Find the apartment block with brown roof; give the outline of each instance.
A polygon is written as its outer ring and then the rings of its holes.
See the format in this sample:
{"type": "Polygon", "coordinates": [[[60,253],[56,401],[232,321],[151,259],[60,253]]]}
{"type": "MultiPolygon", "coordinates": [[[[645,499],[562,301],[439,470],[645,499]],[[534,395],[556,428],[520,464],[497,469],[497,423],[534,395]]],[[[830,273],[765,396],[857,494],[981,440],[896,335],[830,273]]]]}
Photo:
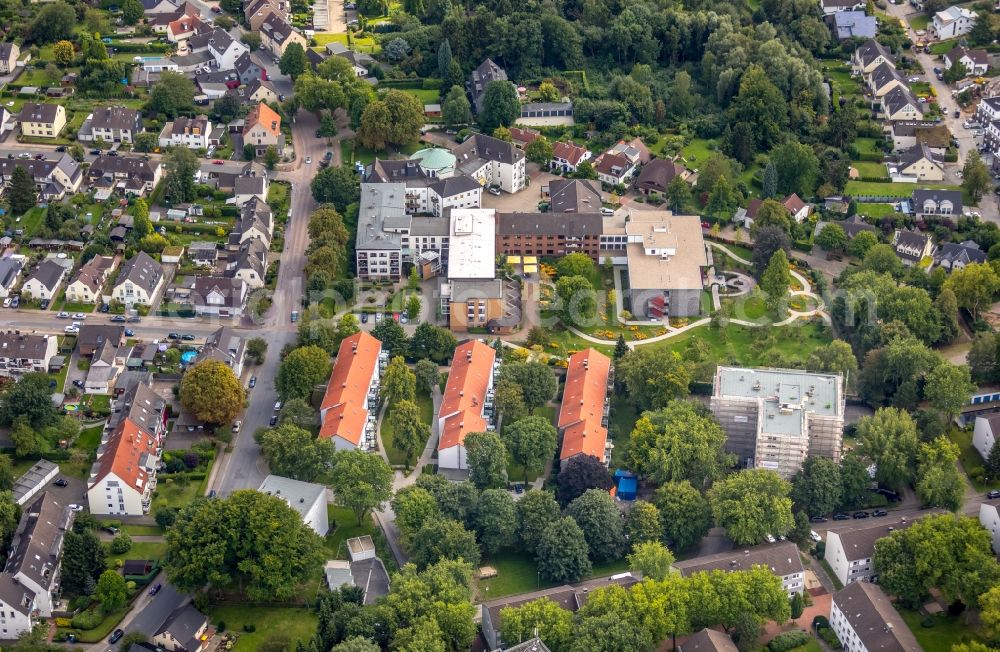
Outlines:
{"type": "Polygon", "coordinates": [[[707,572],[719,570],[729,572],[749,570],[755,566],[765,566],[776,576],[782,580],[783,587],[790,597],[795,593],[800,593],[805,590],[804,577],[804,569],[796,544],[790,541],[782,541],[776,543],[762,545],[748,549],[739,549],[675,562],[672,567],[680,572],[682,576],[687,577],[700,572],[707,572]]]}
{"type": "Polygon", "coordinates": [[[447,383],[438,414],[439,448],[439,468],[451,470],[468,470],[468,465],[464,439],[467,434],[492,430],[494,380],[499,369],[495,351],[489,346],[477,340],[467,340],[458,345],[455,351],[447,383]]]}
{"type": "Polygon", "coordinates": [[[589,213],[497,213],[496,250],[508,255],[562,256],[572,253],[584,253],[597,261],[599,254],[603,229],[602,218],[599,212],[589,213]]]}
{"type": "Polygon", "coordinates": [[[607,466],[610,457],[608,445],[609,385],[613,379],[610,358],[591,348],[576,353],[569,357],[565,386],[557,424],[561,439],[560,462],[580,454],[594,456],[607,466]]]}
{"type": "Polygon", "coordinates": [[[375,444],[375,414],[379,401],[378,393],[381,373],[388,361],[388,355],[382,351],[381,341],[364,332],[358,332],[342,340],[320,409],[321,427],[318,435],[322,439],[330,439],[336,450],[373,449],[375,444]]]}
{"type": "Polygon", "coordinates": [[[907,625],[884,592],[877,585],[867,582],[856,582],[834,594],[831,604],[830,624],[845,650],[849,652],[922,652],[922,648],[907,625]]]}
{"type": "Polygon", "coordinates": [[[68,302],[94,304],[103,299],[101,289],[115,267],[116,259],[109,256],[95,256],[81,267],[73,277],[66,288],[66,298],[68,302]]]}

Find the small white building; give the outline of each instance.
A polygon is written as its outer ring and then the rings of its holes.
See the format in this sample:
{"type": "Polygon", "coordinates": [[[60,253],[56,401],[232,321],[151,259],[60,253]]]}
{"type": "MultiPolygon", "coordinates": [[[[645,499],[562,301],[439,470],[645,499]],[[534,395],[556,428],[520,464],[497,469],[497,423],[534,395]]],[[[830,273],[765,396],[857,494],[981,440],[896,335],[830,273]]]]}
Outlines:
{"type": "Polygon", "coordinates": [[[997,440],[996,434],[1000,431],[1000,414],[993,414],[995,415],[980,416],[975,419],[973,438],[973,446],[985,462],[988,458],[997,440]]]}
{"type": "Polygon", "coordinates": [[[939,41],[958,37],[969,33],[975,25],[977,17],[976,13],[964,7],[953,6],[935,13],[930,26],[930,34],[939,41]]]}
{"type": "Polygon", "coordinates": [[[41,262],[33,273],[24,282],[21,289],[23,295],[26,295],[32,299],[49,300],[53,299],[66,273],[66,269],[54,261],[47,259],[41,262]]]}
{"type": "Polygon", "coordinates": [[[887,596],[877,585],[867,582],[856,582],[834,594],[831,604],[830,624],[846,652],[922,652],[922,648],[887,596]]]}
{"type": "Polygon", "coordinates": [[[301,515],[303,522],[321,536],[325,536],[329,530],[327,490],[325,486],[291,479],[271,474],[267,476],[259,488],[260,492],[275,496],[284,500],[301,515]]]}
{"type": "Polygon", "coordinates": [[[1000,554],[1000,510],[997,503],[984,503],[980,505],[979,518],[981,525],[991,533],[992,547],[996,554],[1000,554]]]}
{"type": "Polygon", "coordinates": [[[889,535],[892,531],[906,528],[911,523],[901,520],[889,523],[883,522],[866,527],[828,532],[826,544],[825,559],[842,585],[847,585],[860,581],[870,581],[875,574],[873,563],[876,542],[889,535]]]}

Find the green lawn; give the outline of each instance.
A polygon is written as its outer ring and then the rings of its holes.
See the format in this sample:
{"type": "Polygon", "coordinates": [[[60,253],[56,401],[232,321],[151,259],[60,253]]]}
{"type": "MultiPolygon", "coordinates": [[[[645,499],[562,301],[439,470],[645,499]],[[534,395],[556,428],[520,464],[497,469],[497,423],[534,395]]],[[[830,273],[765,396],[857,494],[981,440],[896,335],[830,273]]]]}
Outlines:
{"type": "Polygon", "coordinates": [[[82,430],[73,446],[89,453],[96,451],[100,443],[101,435],[103,428],[102,424],[82,430]]]}
{"type": "Polygon", "coordinates": [[[887,216],[897,212],[892,204],[880,203],[858,203],[857,208],[858,215],[868,216],[874,218],[879,218],[887,216]]]}
{"type": "Polygon", "coordinates": [[[318,619],[312,611],[306,608],[282,607],[253,607],[240,605],[211,607],[208,614],[213,624],[225,623],[226,629],[239,634],[239,639],[233,648],[234,652],[254,652],[263,644],[273,637],[281,636],[290,642],[286,649],[295,649],[296,642],[305,642],[314,635],[318,619]],[[255,625],[256,631],[247,634],[243,626],[248,624],[255,625]]]}
{"type": "Polygon", "coordinates": [[[719,361],[726,360],[736,364],[754,366],[761,364],[765,354],[772,350],[794,359],[804,360],[812,350],[830,342],[832,338],[827,329],[816,324],[802,322],[801,325],[792,324],[787,326],[767,328],[758,334],[753,333],[756,329],[730,324],[726,329],[719,329],[708,326],[701,327],[651,346],[664,347],[682,353],[695,338],[705,342],[709,348],[709,358],[719,361]],[[757,340],[762,337],[769,340],[770,347],[762,348],[757,340]]]}
{"type": "Polygon", "coordinates": [[[931,46],[931,54],[936,55],[941,55],[945,54],[955,47],[958,42],[958,39],[949,39],[951,40],[940,41],[932,45],[931,46]]]}
{"type": "Polygon", "coordinates": [[[858,172],[861,177],[872,178],[888,178],[886,167],[883,163],[870,162],[866,161],[854,161],[851,164],[858,172]]]}
{"type": "Polygon", "coordinates": [[[980,637],[972,633],[968,625],[964,624],[957,618],[944,614],[939,614],[931,617],[934,623],[934,627],[925,627],[921,624],[926,618],[915,612],[901,609],[900,613],[903,618],[924,650],[950,650],[954,644],[973,641],[983,642],[980,637]]]}
{"type": "Polygon", "coordinates": [[[611,456],[611,469],[629,468],[627,457],[630,435],[640,415],[634,405],[621,396],[615,396],[612,400],[612,407],[609,424],[609,434],[614,444],[611,456]]]}
{"type": "Polygon", "coordinates": [[[329,504],[328,511],[330,529],[324,541],[326,549],[334,558],[347,559],[347,551],[346,546],[341,544],[348,539],[360,536],[374,534],[375,527],[370,516],[366,517],[364,525],[358,526],[356,517],[350,509],[329,504]]]}
{"type": "Polygon", "coordinates": [[[789,652],[823,652],[823,649],[820,645],[815,639],[811,639],[809,642],[804,645],[797,647],[789,652]]]}
{"type": "Polygon", "coordinates": [[[160,560],[164,558],[167,550],[167,546],[166,542],[133,542],[131,549],[126,553],[118,555],[111,555],[107,556],[108,568],[116,568],[115,561],[120,560],[132,559],[139,560],[160,560]]]}
{"type": "Polygon", "coordinates": [[[39,207],[34,207],[21,216],[20,221],[15,223],[14,229],[18,228],[23,229],[25,238],[30,238],[37,232],[46,213],[46,209],[39,207]]]}
{"type": "MultiPolygon", "coordinates": [[[[389,419],[388,412],[383,420],[380,432],[382,442],[385,447],[386,453],[392,465],[407,466],[407,460],[403,452],[396,448],[394,439],[395,434],[389,419]]],[[[422,393],[417,396],[416,402],[420,410],[421,422],[429,426],[433,423],[433,403],[431,397],[422,393]]],[[[422,445],[419,450],[409,459],[409,466],[412,468],[423,449],[422,445]]]]}
{"type": "Polygon", "coordinates": [[[695,138],[681,150],[681,154],[689,168],[697,168],[714,153],[714,149],[717,144],[715,140],[695,138]]]}
{"type": "Polygon", "coordinates": [[[414,96],[423,104],[434,104],[440,102],[440,93],[438,90],[430,89],[400,89],[406,93],[414,96]]]}
{"type": "Polygon", "coordinates": [[[197,479],[189,478],[182,474],[163,474],[158,480],[152,505],[151,512],[155,514],[158,508],[171,507],[180,508],[192,502],[198,495],[198,490],[201,483],[201,478],[197,479]]]}
{"type": "MultiPolygon", "coordinates": [[[[551,587],[557,585],[546,581],[538,575],[534,560],[526,553],[503,552],[490,559],[484,559],[482,564],[497,568],[497,577],[477,580],[478,601],[485,601],[502,597],[551,587]]],[[[600,577],[613,574],[627,570],[628,564],[625,558],[604,564],[594,565],[593,571],[590,577],[600,577]]]]}
{"type": "Polygon", "coordinates": [[[981,492],[1000,487],[1000,481],[984,482],[978,479],[982,477],[984,469],[984,461],[972,443],[973,431],[969,429],[960,429],[952,427],[948,437],[960,448],[960,462],[967,476],[977,490],[981,492]]]}
{"type": "Polygon", "coordinates": [[[917,30],[926,29],[931,19],[925,14],[918,14],[907,18],[907,22],[913,30],[917,30]]]}
{"type": "Polygon", "coordinates": [[[876,138],[858,138],[854,141],[854,145],[860,154],[876,154],[881,153],[881,151],[876,144],[876,138]]]}
{"type": "Polygon", "coordinates": [[[865,182],[853,180],[847,183],[845,187],[845,194],[850,195],[886,196],[897,197],[910,197],[914,189],[918,188],[941,189],[957,190],[960,186],[945,184],[925,184],[865,182]]]}

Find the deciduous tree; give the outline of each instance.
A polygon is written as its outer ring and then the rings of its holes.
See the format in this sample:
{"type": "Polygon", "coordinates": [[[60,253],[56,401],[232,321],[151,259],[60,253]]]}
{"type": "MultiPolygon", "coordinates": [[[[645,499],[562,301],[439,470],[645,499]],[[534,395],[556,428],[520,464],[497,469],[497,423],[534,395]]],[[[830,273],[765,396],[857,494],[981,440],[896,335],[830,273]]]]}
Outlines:
{"type": "Polygon", "coordinates": [[[573,638],[573,614],[548,598],[541,598],[517,607],[504,607],[499,614],[503,624],[503,634],[505,643],[523,642],[537,636],[551,652],[568,652],[573,638]]]}
{"type": "Polygon", "coordinates": [[[279,69],[282,74],[291,77],[293,81],[306,70],[309,64],[304,49],[301,44],[294,42],[288,44],[279,61],[279,69]]]}
{"type": "Polygon", "coordinates": [[[550,492],[533,489],[526,492],[522,498],[516,502],[517,518],[517,531],[522,549],[530,553],[534,553],[543,531],[547,525],[559,518],[560,514],[559,505],[552,496],[550,492]]]}
{"type": "Polygon", "coordinates": [[[552,459],[555,452],[558,436],[556,431],[548,419],[538,416],[528,416],[505,428],[503,434],[504,444],[514,461],[524,468],[524,480],[527,484],[529,473],[539,473],[544,469],[547,462],[552,459]]]}
{"type": "Polygon", "coordinates": [[[965,484],[956,465],[959,457],[959,448],[943,435],[930,442],[921,444],[917,457],[916,491],[923,504],[927,506],[940,507],[956,512],[962,505],[965,492],[965,484]]]}
{"type": "Polygon", "coordinates": [[[534,361],[530,362],[520,362],[505,364],[501,369],[501,379],[506,378],[520,386],[526,407],[531,408],[543,406],[551,400],[555,394],[557,387],[557,382],[550,368],[539,362],[534,361]]]}
{"type": "Polygon", "coordinates": [[[479,432],[466,435],[464,442],[467,454],[470,481],[479,489],[496,488],[505,488],[508,480],[506,468],[507,458],[507,451],[503,442],[497,434],[492,432],[479,432]]]}
{"type": "Polygon", "coordinates": [[[239,413],[243,406],[245,391],[240,381],[229,366],[223,362],[209,359],[198,363],[189,369],[182,377],[179,394],[181,404],[201,421],[211,424],[218,425],[231,422],[239,413]]]}
{"type": "Polygon", "coordinates": [[[792,502],[789,496],[791,485],[772,471],[764,469],[748,469],[739,472],[715,484],[709,493],[713,514],[717,523],[726,528],[728,536],[740,545],[759,543],[769,534],[779,536],[787,534],[794,525],[791,509],[792,502]]]}
{"type": "Polygon", "coordinates": [[[847,247],[848,241],[846,233],[841,225],[836,223],[830,223],[824,226],[816,238],[816,242],[826,251],[842,251],[847,247]]]}
{"type": "Polygon", "coordinates": [[[673,400],[687,396],[692,376],[690,366],[679,353],[665,348],[647,347],[639,347],[631,351],[616,363],[616,375],[624,384],[630,399],[641,409],[657,409],[665,407],[673,400]]]}
{"type": "Polygon", "coordinates": [[[267,429],[260,432],[259,442],[263,456],[267,460],[270,471],[277,475],[307,482],[314,482],[326,472],[332,459],[334,450],[329,440],[318,440],[306,429],[287,423],[282,423],[276,427],[267,429]]]}
{"type": "Polygon", "coordinates": [[[476,531],[480,542],[488,554],[494,555],[503,548],[508,548],[514,545],[516,537],[511,525],[516,522],[517,511],[511,493],[504,489],[486,489],[480,495],[476,516],[476,531]]]}
{"type": "Polygon", "coordinates": [[[588,556],[588,545],[582,530],[573,518],[566,516],[549,523],[540,536],[536,550],[537,570],[547,581],[559,583],[570,583],[579,581],[591,573],[592,566],[588,556]]]}
{"type": "Polygon", "coordinates": [[[151,111],[164,114],[169,118],[174,118],[180,113],[192,108],[195,91],[194,84],[185,76],[180,73],[165,70],[161,75],[159,81],[151,88],[148,106],[151,111]]]}
{"type": "Polygon", "coordinates": [[[275,381],[276,388],[280,397],[284,400],[295,398],[309,398],[316,386],[327,381],[330,375],[331,365],[329,354],[323,349],[317,346],[303,346],[293,350],[285,356],[281,363],[275,381]]]}
{"type": "Polygon", "coordinates": [[[412,462],[423,449],[430,436],[430,427],[421,421],[420,408],[411,400],[401,400],[392,406],[388,418],[388,422],[393,432],[393,441],[395,448],[404,453],[406,459],[405,464],[407,471],[411,466],[412,462]]]}
{"type": "Polygon", "coordinates": [[[573,518],[583,531],[588,545],[590,558],[595,561],[602,562],[620,558],[625,548],[625,540],[621,515],[609,493],[595,489],[590,489],[570,503],[566,511],[567,515],[573,518]]]}
{"type": "Polygon", "coordinates": [[[991,302],[1000,288],[1000,277],[996,273],[991,265],[987,263],[972,263],[962,268],[953,270],[945,282],[943,287],[953,291],[960,307],[964,308],[970,312],[973,319],[978,319],[980,309],[991,302]]]}
{"type": "Polygon", "coordinates": [[[103,572],[98,579],[94,596],[101,605],[106,613],[111,613],[120,609],[124,606],[127,600],[127,594],[126,583],[124,579],[117,571],[109,569],[103,572]]]}
{"type": "Polygon", "coordinates": [[[391,498],[393,471],[381,457],[358,450],[336,452],[331,472],[332,480],[330,485],[334,492],[337,502],[352,509],[357,518],[357,522],[360,526],[368,512],[379,509],[391,498]]]}
{"type": "Polygon", "coordinates": [[[15,215],[21,215],[37,205],[37,193],[33,178],[26,168],[22,166],[16,166],[11,174],[10,186],[8,190],[8,201],[11,212],[15,215]]]}
{"type": "Polygon", "coordinates": [[[817,456],[810,456],[805,461],[799,472],[793,477],[791,496],[795,504],[811,516],[822,516],[830,513],[842,503],[843,489],[840,471],[840,467],[830,459],[817,456]]]}
{"type": "Polygon", "coordinates": [[[484,133],[491,133],[499,126],[512,126],[520,113],[520,104],[515,87],[510,82],[503,80],[497,80],[489,82],[485,89],[482,109],[479,113],[479,124],[484,133]]]}
{"type": "Polygon", "coordinates": [[[563,461],[556,482],[556,497],[560,505],[564,507],[590,489],[609,490],[612,485],[611,475],[606,466],[595,456],[580,454],[563,461]]]}
{"type": "Polygon", "coordinates": [[[675,560],[673,554],[661,543],[657,541],[644,541],[635,546],[632,553],[628,555],[629,568],[640,573],[642,577],[658,581],[664,580],[671,573],[671,567],[675,560]]]}
{"type": "Polygon", "coordinates": [[[726,435],[714,417],[698,404],[688,401],[674,400],[663,409],[653,412],[647,412],[637,421],[630,437],[629,453],[633,468],[659,484],[671,481],[689,480],[695,486],[705,488],[714,480],[722,476],[726,461],[724,450],[726,435]]]}
{"type": "Polygon", "coordinates": [[[450,519],[438,519],[425,522],[412,537],[409,546],[410,560],[420,568],[425,568],[441,561],[463,561],[475,566],[479,566],[480,554],[474,533],[465,529],[461,523],[450,519]]]}
{"type": "Polygon", "coordinates": [[[880,408],[874,415],[862,418],[857,425],[857,436],[861,452],[877,465],[875,479],[880,483],[899,490],[913,479],[918,442],[916,425],[907,412],[894,408],[880,408]]]}
{"type": "Polygon", "coordinates": [[[380,390],[390,407],[401,401],[415,402],[416,384],[416,376],[406,365],[402,356],[397,355],[391,359],[382,375],[380,383],[380,390]]]}

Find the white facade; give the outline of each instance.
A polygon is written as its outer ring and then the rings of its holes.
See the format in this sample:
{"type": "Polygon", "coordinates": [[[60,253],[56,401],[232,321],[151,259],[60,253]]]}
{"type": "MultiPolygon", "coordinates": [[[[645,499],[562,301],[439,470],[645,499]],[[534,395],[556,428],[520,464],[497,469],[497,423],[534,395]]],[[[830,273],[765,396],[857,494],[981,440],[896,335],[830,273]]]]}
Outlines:
{"type": "Polygon", "coordinates": [[[140,516],[147,513],[150,495],[139,490],[112,472],[103,478],[88,490],[87,495],[90,512],[96,515],[131,515],[140,516]]]}
{"type": "Polygon", "coordinates": [[[203,125],[200,121],[188,121],[182,119],[183,123],[175,128],[176,122],[167,122],[159,136],[159,143],[160,147],[180,146],[192,149],[209,148],[209,139],[212,129],[212,121],[205,121],[203,125]]]}
{"type": "Polygon", "coordinates": [[[268,475],[260,486],[259,491],[285,500],[291,508],[300,513],[304,524],[308,526],[321,536],[325,536],[329,530],[327,491],[325,486],[291,479],[274,475],[268,475]]]}
{"type": "Polygon", "coordinates": [[[36,607],[34,592],[29,588],[17,583],[11,575],[5,573],[0,575],[0,639],[9,640],[18,638],[22,634],[30,631],[35,623],[32,614],[36,607]]]}
{"type": "Polygon", "coordinates": [[[825,558],[840,583],[845,586],[856,581],[866,581],[872,576],[872,557],[869,555],[853,558],[847,554],[840,536],[836,531],[830,530],[827,535],[825,558]]]}
{"type": "Polygon", "coordinates": [[[973,445],[984,461],[987,460],[996,440],[993,428],[993,420],[996,419],[998,425],[1000,425],[1000,418],[995,417],[977,417],[975,421],[973,437],[973,445]]]}
{"type": "Polygon", "coordinates": [[[52,300],[55,296],[61,282],[62,277],[51,287],[47,286],[34,277],[31,277],[24,282],[21,289],[22,293],[28,293],[32,299],[47,300],[52,300]]]}
{"type": "Polygon", "coordinates": [[[438,466],[443,469],[449,469],[466,470],[469,468],[467,460],[467,451],[463,444],[458,444],[439,451],[438,466]]]}
{"type": "Polygon", "coordinates": [[[958,37],[969,33],[975,25],[977,16],[974,12],[962,7],[952,6],[945,10],[936,12],[931,23],[931,32],[937,39],[942,40],[958,37]]]}
{"type": "Polygon", "coordinates": [[[980,506],[979,518],[981,525],[991,533],[992,546],[993,550],[996,554],[1000,554],[1000,513],[997,504],[985,503],[980,506]]]}
{"type": "Polygon", "coordinates": [[[0,333],[0,376],[9,377],[34,372],[47,372],[49,360],[58,353],[58,338],[53,335],[19,334],[11,333],[0,333]]]}
{"type": "Polygon", "coordinates": [[[230,39],[225,49],[218,48],[213,40],[209,45],[209,50],[218,64],[220,70],[231,70],[235,68],[235,63],[238,58],[244,54],[249,52],[249,48],[244,44],[234,39],[230,39]]]}
{"type": "Polygon", "coordinates": [[[136,304],[145,305],[150,305],[154,297],[159,290],[163,283],[162,275],[151,292],[145,288],[135,284],[128,280],[120,283],[113,288],[112,294],[112,298],[127,306],[131,306],[136,304]]]}

